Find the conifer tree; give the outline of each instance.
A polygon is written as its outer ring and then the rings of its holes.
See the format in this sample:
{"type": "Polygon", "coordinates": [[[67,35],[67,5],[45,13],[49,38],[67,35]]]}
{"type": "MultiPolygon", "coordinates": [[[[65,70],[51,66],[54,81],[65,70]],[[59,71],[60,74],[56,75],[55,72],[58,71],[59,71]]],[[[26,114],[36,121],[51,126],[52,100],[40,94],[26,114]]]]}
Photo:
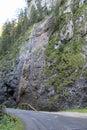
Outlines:
{"type": "Polygon", "coordinates": [[[38,21],[37,17],[38,17],[37,9],[35,9],[34,4],[31,9],[30,20],[30,24],[36,23],[38,21]]]}
{"type": "Polygon", "coordinates": [[[38,21],[40,21],[44,18],[42,4],[41,6],[41,2],[42,1],[38,0],[37,5],[37,9],[38,17],[38,21]]]}

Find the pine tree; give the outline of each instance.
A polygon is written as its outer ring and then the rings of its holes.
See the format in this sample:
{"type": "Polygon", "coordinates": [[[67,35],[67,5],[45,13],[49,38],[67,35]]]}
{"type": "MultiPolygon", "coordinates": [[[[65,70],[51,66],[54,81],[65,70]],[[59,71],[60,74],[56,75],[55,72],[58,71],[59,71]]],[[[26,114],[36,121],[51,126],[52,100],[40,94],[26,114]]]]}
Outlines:
{"type": "Polygon", "coordinates": [[[38,0],[37,5],[37,9],[38,17],[38,21],[40,21],[44,18],[42,4],[41,6],[41,2],[42,1],[38,0]]]}
{"type": "Polygon", "coordinates": [[[31,9],[30,21],[30,25],[31,24],[35,23],[39,20],[37,19],[38,15],[37,11],[34,6],[34,4],[31,9]]]}
{"type": "Polygon", "coordinates": [[[6,21],[3,27],[2,38],[1,37],[2,41],[1,39],[2,45],[3,52],[4,51],[6,51],[8,47],[11,42],[10,29],[11,31],[11,24],[8,20],[7,23],[6,21]]]}

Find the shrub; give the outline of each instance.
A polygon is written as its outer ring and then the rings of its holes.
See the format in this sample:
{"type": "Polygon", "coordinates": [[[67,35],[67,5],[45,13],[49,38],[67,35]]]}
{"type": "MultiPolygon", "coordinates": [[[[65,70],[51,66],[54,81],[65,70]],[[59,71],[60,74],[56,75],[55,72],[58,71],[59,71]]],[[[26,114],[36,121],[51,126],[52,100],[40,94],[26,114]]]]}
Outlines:
{"type": "Polygon", "coordinates": [[[0,119],[0,130],[24,130],[24,127],[21,121],[20,120],[20,119],[14,117],[9,115],[4,115],[2,119],[1,121],[0,119]]]}

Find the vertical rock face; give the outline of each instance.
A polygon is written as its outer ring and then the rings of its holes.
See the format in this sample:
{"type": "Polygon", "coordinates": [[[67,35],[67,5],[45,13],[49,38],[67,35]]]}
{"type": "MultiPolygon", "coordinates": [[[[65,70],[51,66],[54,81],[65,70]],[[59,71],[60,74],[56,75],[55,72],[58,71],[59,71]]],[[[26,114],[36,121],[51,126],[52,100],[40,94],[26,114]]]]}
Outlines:
{"type": "MultiPolygon", "coordinates": [[[[26,102],[30,103],[35,107],[42,110],[46,109],[53,110],[72,108],[79,107],[87,106],[87,91],[86,93],[87,86],[87,82],[85,77],[86,73],[84,74],[85,71],[87,67],[87,62],[86,64],[87,58],[86,54],[87,52],[86,46],[87,40],[87,16],[86,18],[87,2],[84,0],[75,1],[73,0],[67,0],[63,3],[61,4],[60,5],[61,1],[59,1],[59,14],[61,19],[62,19],[60,23],[59,22],[59,27],[52,35],[51,33],[52,26],[50,26],[53,22],[55,17],[51,16],[47,18],[48,19],[33,28],[33,31],[30,37],[29,46],[29,51],[26,55],[26,57],[23,65],[22,74],[20,80],[18,95],[18,101],[21,102],[26,102]],[[75,56],[74,54],[74,60],[68,58],[67,60],[71,60],[68,67],[68,61],[65,63],[67,61],[62,61],[68,69],[64,70],[66,71],[64,72],[61,71],[62,74],[60,76],[60,71],[56,70],[56,67],[60,68],[59,67],[59,66],[54,64],[54,63],[62,65],[61,61],[57,62],[56,63],[56,58],[53,54],[54,59],[50,60],[52,51],[51,49],[49,55],[50,53],[49,59],[45,59],[46,55],[45,54],[46,46],[52,44],[54,45],[54,49],[55,49],[54,53],[59,50],[58,49],[61,45],[65,45],[64,50],[65,48],[65,53],[64,55],[68,57],[68,56],[70,45],[73,47],[73,44],[77,44],[75,43],[80,43],[78,44],[84,47],[78,48],[81,50],[75,56]],[[46,65],[49,69],[52,64],[52,70],[48,70],[50,74],[53,69],[52,75],[51,73],[50,76],[45,76],[44,71],[46,65]],[[49,38],[50,34],[57,40],[55,40],[51,39],[51,42],[49,38]],[[50,86],[48,88],[47,85],[49,81],[50,86]],[[74,62],[79,62],[81,63],[72,63],[74,62]],[[81,54],[81,58],[79,61],[80,56],[81,54]],[[48,40],[50,44],[48,45],[48,44],[48,40]],[[75,60],[76,57],[78,61],[75,60]],[[66,72],[68,72],[67,74],[66,76],[66,72]],[[58,84],[56,83],[59,82],[58,84]]],[[[37,9],[36,5],[37,1],[34,0],[30,2],[29,7],[29,11],[28,15],[29,15],[32,5],[34,5],[37,9]]],[[[51,2],[42,0],[41,2],[43,6],[46,2],[49,8],[51,6],[51,2]]],[[[69,55],[73,55],[71,52],[69,55]]]]}
{"type": "MultiPolygon", "coordinates": [[[[59,24],[59,29],[56,31],[54,33],[51,38],[49,46],[52,47],[50,44],[53,44],[55,49],[55,52],[53,49],[53,55],[51,55],[52,51],[50,49],[51,53],[49,53],[49,55],[47,61],[47,67],[52,68],[52,74],[50,74],[49,79],[48,92],[49,90],[49,89],[54,87],[54,95],[50,96],[50,102],[49,106],[52,106],[58,110],[59,109],[65,109],[79,107],[83,107],[87,106],[87,92],[83,90],[86,90],[87,88],[86,71],[87,65],[86,48],[87,40],[86,42],[87,36],[87,15],[86,17],[87,9],[87,1],[83,0],[75,1],[71,0],[67,0],[64,4],[59,7],[60,11],[60,17],[61,22],[59,24]],[[72,53],[72,49],[74,47],[77,51],[76,46],[73,46],[72,45],[76,45],[76,43],[78,47],[79,45],[84,46],[79,48],[80,49],[79,51],[81,54],[81,57],[78,58],[76,58],[76,53],[75,55],[74,53],[74,60],[71,60],[69,59],[72,58],[68,55],[73,55],[74,51],[72,53]],[[82,56],[83,61],[80,62],[80,60],[82,56]],[[72,67],[73,64],[76,63],[75,66],[72,67]],[[71,45],[72,46],[70,50],[69,50],[71,45]],[[60,57],[57,55],[58,54],[60,54],[60,57]],[[61,45],[62,49],[58,47],[60,47],[61,45]],[[60,61],[58,61],[56,60],[60,59],[60,61]],[[58,65],[55,64],[60,64],[60,66],[58,65]],[[71,71],[70,69],[69,67],[71,67],[71,71]],[[71,51],[71,52],[71,53],[68,52],[71,51]],[[76,59],[78,60],[74,61],[76,59]],[[80,63],[80,64],[77,63],[81,62],[80,63]],[[54,75],[55,77],[52,76],[54,75]],[[62,54],[61,52],[62,50],[62,54]],[[55,57],[54,55],[55,53],[55,57]],[[65,65],[65,69],[64,67],[65,65]],[[68,72],[69,70],[69,74],[68,72]]],[[[48,76],[50,72],[50,69],[48,69],[48,76]]],[[[78,53],[77,53],[79,57],[80,54],[78,53]]]]}
{"type": "Polygon", "coordinates": [[[22,102],[27,102],[32,104],[32,105],[37,107],[37,100],[40,95],[41,91],[45,90],[44,89],[44,83],[43,85],[44,78],[44,74],[43,70],[44,72],[45,58],[45,49],[48,43],[48,41],[51,31],[51,25],[54,20],[54,16],[52,14],[51,16],[47,18],[48,19],[42,22],[37,26],[34,26],[33,31],[32,31],[28,45],[28,51],[24,57],[26,57],[24,61],[24,62],[21,74],[19,86],[18,93],[17,101],[22,102]]]}
{"type": "MultiPolygon", "coordinates": [[[[17,62],[12,72],[5,72],[10,74],[7,76],[9,77],[3,85],[2,76],[3,76],[1,71],[0,75],[0,82],[3,89],[0,92],[1,96],[0,97],[1,103],[6,97],[7,99],[7,95],[5,95],[3,99],[3,93],[4,93],[8,92],[19,104],[25,102],[29,103],[38,109],[43,110],[55,110],[71,108],[79,107],[83,107],[87,106],[87,1],[85,0],[77,0],[79,1],[71,0],[67,0],[63,1],[59,0],[59,14],[58,18],[59,22],[58,24],[53,26],[54,21],[56,20],[53,15],[48,16],[44,20],[33,26],[31,33],[28,39],[29,39],[23,47],[22,45],[23,50],[21,51],[20,52],[20,56],[18,56],[17,62]],[[56,26],[56,29],[53,27],[56,26]]],[[[32,5],[34,5],[36,9],[37,7],[37,0],[31,0],[27,3],[29,3],[28,16],[29,18],[32,5]]],[[[45,3],[49,9],[50,8],[52,4],[52,2],[48,0],[41,0],[41,3],[44,8],[45,3]]],[[[53,1],[54,4],[56,0],[53,1]]]]}

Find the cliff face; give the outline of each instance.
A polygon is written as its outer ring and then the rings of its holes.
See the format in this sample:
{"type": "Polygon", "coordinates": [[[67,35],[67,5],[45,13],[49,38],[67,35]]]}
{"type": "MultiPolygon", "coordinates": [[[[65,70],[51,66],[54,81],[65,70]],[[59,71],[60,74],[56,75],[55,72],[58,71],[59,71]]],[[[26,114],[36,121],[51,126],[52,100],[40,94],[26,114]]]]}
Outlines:
{"type": "MultiPolygon", "coordinates": [[[[26,102],[41,110],[55,110],[73,108],[79,107],[83,107],[87,106],[87,50],[87,1],[85,0],[80,0],[76,1],[72,0],[65,0],[63,1],[58,1],[57,8],[57,15],[52,14],[40,22],[34,25],[31,30],[27,36],[26,40],[24,45],[20,46],[19,50],[20,50],[16,60],[18,62],[12,67],[14,68],[11,72],[11,70],[3,72],[2,70],[0,74],[1,76],[0,78],[1,84],[0,86],[3,88],[1,92],[1,102],[3,102],[3,97],[7,97],[7,92],[9,95],[10,99],[14,98],[15,102],[22,103],[22,102],[26,102]],[[4,83],[3,79],[5,79],[5,74],[6,73],[7,77],[4,83]],[[4,76],[2,78],[2,72],[4,76]]],[[[37,1],[33,0],[29,1],[28,18],[30,15],[30,11],[33,4],[37,9],[36,4],[37,1]]],[[[52,3],[47,0],[46,1],[42,0],[42,6],[47,3],[47,7],[50,8],[51,4],[52,3]]]]}
{"type": "MultiPolygon", "coordinates": [[[[35,27],[33,32],[32,35],[33,35],[32,42],[30,41],[31,48],[30,56],[28,56],[28,68],[27,73],[28,73],[26,86],[23,91],[25,94],[21,97],[22,94],[21,91],[24,86],[22,82],[20,82],[19,89],[20,97],[17,99],[21,101],[21,102],[26,101],[30,103],[39,109],[47,109],[54,110],[71,108],[78,107],[82,107],[87,105],[86,80],[86,49],[87,37],[86,39],[87,29],[86,9],[87,9],[86,1],[78,1],[76,2],[72,0],[70,1],[67,0],[62,3],[59,7],[59,14],[58,18],[59,22],[56,26],[56,28],[52,34],[50,33],[53,29],[53,25],[50,26],[50,22],[52,24],[54,20],[53,16],[48,17],[45,21],[40,23],[39,25],[35,27]],[[50,35],[50,40],[49,38],[50,35]]],[[[23,71],[25,72],[26,68],[25,63],[24,66],[23,71]]]]}
{"type": "Polygon", "coordinates": [[[76,1],[76,2],[72,0],[70,1],[67,0],[64,4],[59,7],[59,15],[58,20],[59,18],[59,23],[51,36],[49,40],[49,44],[46,49],[46,62],[45,73],[47,77],[48,80],[46,81],[45,86],[49,92],[50,89],[52,93],[53,91],[54,93],[55,94],[51,93],[54,95],[50,95],[49,107],[55,106],[52,108],[61,109],[65,109],[78,107],[82,107],[87,106],[87,94],[86,89],[87,91],[86,74],[86,56],[87,32],[87,19],[86,15],[87,3],[86,1],[80,1],[82,0],[76,1]]]}
{"type": "Polygon", "coordinates": [[[26,54],[23,66],[21,75],[20,80],[19,86],[18,95],[17,101],[20,102],[24,102],[28,101],[27,102],[32,104],[33,106],[38,107],[37,100],[40,96],[41,92],[42,94],[45,88],[44,87],[44,74],[45,58],[45,49],[48,43],[48,40],[51,32],[51,28],[50,30],[53,20],[54,20],[54,16],[52,15],[49,17],[44,21],[38,24],[40,25],[36,26],[38,25],[34,26],[33,30],[30,36],[29,44],[28,48],[29,47],[28,53],[26,53],[26,54]]]}

